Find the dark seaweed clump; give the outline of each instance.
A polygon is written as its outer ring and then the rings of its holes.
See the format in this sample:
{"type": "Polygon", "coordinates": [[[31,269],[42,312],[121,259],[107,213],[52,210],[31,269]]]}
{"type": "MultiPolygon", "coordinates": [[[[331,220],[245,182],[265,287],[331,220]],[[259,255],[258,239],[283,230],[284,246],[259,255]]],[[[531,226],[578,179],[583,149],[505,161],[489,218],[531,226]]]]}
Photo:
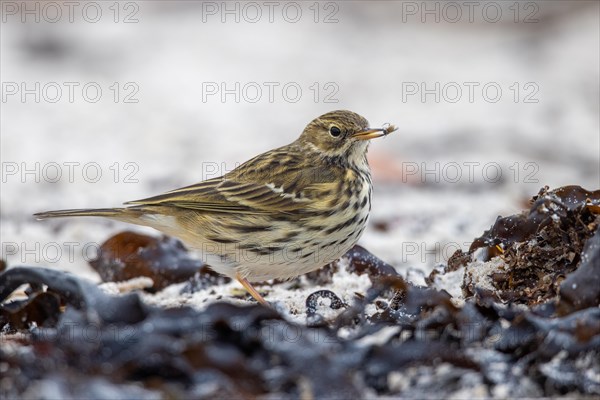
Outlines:
{"type": "MultiPolygon", "coordinates": [[[[494,294],[502,300],[534,306],[556,298],[562,289],[562,284],[567,275],[576,270],[581,263],[584,246],[597,229],[600,212],[600,191],[590,192],[578,186],[567,186],[551,191],[546,186],[532,199],[530,209],[516,215],[497,219],[493,226],[480,237],[475,239],[470,247],[469,255],[478,249],[483,249],[483,260],[487,261],[494,257],[500,257],[504,265],[496,270],[491,277],[491,283],[495,289],[494,294]]],[[[476,284],[464,285],[465,296],[475,295],[476,284]]],[[[465,253],[458,253],[454,259],[460,258],[465,253]]]]}
{"type": "Polygon", "coordinates": [[[182,243],[177,239],[165,236],[158,238],[133,232],[126,231],[117,234],[110,238],[100,246],[97,258],[90,261],[90,265],[96,270],[104,282],[119,282],[143,276],[151,278],[153,282],[152,291],[160,290],[172,284],[190,280],[190,278],[195,277],[194,281],[189,283],[197,288],[207,283],[218,283],[228,281],[228,279],[220,277],[199,260],[190,256],[182,243]]]}
{"type": "MultiPolygon", "coordinates": [[[[186,307],[166,309],[145,304],[136,292],[118,296],[108,295],[91,282],[57,270],[23,267],[10,268],[0,275],[0,325],[5,333],[0,351],[1,391],[7,397],[42,397],[50,392],[57,397],[101,397],[239,398],[258,397],[289,398],[346,398],[383,396],[425,397],[469,396],[498,397],[519,397],[600,395],[600,235],[592,200],[583,195],[566,208],[552,209],[550,219],[536,218],[535,229],[509,235],[493,228],[474,242],[474,248],[496,249],[510,272],[518,279],[521,260],[557,279],[551,267],[560,268],[565,277],[542,294],[534,278],[517,280],[520,297],[506,297],[505,285],[491,291],[472,286],[473,294],[459,307],[449,294],[431,287],[417,287],[405,281],[392,268],[359,246],[346,253],[350,270],[370,276],[372,287],[347,304],[330,290],[317,291],[306,298],[307,324],[292,323],[275,310],[256,305],[238,306],[222,302],[212,304],[202,311],[186,307]],[[573,257],[560,258],[552,265],[543,253],[524,254],[531,239],[545,238],[544,252],[562,246],[575,253],[573,257]],[[28,285],[22,300],[4,301],[21,286],[28,285]],[[338,311],[336,318],[324,319],[322,307],[330,307],[338,311]],[[562,242],[558,242],[552,229],[560,229],[562,242]],[[319,305],[322,298],[329,299],[328,306],[319,305]],[[535,301],[530,301],[532,292],[538,293],[535,301]]],[[[543,198],[565,202],[561,195],[582,192],[561,190],[541,193],[533,200],[550,207],[543,198]]],[[[472,253],[454,256],[453,268],[472,265],[472,253]]],[[[325,281],[343,264],[335,264],[309,279],[325,281]]],[[[529,212],[520,221],[530,229],[529,212]]]]}

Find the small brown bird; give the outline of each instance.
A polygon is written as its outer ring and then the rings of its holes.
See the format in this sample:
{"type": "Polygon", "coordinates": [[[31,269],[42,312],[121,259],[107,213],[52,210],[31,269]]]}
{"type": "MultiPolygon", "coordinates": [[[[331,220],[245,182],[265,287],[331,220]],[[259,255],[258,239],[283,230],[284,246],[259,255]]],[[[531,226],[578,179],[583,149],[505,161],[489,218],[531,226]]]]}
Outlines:
{"type": "Polygon", "coordinates": [[[342,110],[327,113],[311,121],[297,140],[290,144],[256,156],[225,175],[149,198],[125,203],[132,206],[121,208],[60,210],[34,214],[39,219],[78,216],[98,216],[150,227],[180,239],[190,248],[200,252],[205,262],[218,272],[238,280],[256,300],[263,304],[268,304],[250,283],[272,279],[289,279],[317,269],[339,258],[356,243],[364,230],[371,207],[372,182],[366,157],[369,139],[386,135],[397,129],[393,125],[372,129],[365,118],[353,112],[342,110]]]}

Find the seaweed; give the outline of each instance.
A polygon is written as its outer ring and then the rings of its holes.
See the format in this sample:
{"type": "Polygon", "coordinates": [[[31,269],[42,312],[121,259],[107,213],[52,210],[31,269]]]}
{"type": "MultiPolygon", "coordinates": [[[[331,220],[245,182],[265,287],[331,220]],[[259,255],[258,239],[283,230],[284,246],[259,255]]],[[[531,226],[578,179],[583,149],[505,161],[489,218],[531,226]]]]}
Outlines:
{"type": "MultiPolygon", "coordinates": [[[[145,303],[137,292],[118,295],[105,293],[98,285],[69,273],[38,267],[12,267],[0,274],[0,326],[4,334],[0,355],[3,369],[2,392],[5,397],[43,397],[50,393],[57,397],[112,397],[227,398],[346,398],[382,396],[428,397],[461,397],[463,387],[477,387],[481,397],[600,396],[600,235],[598,225],[597,192],[588,192],[575,186],[549,191],[545,188],[534,198],[531,210],[498,222],[472,244],[472,252],[457,252],[447,265],[429,276],[429,286],[417,286],[404,279],[394,268],[359,246],[350,250],[343,259],[306,278],[309,283],[328,281],[343,268],[352,273],[368,275],[372,287],[346,302],[331,290],[317,290],[306,297],[306,324],[290,321],[286,314],[264,306],[213,302],[201,309],[188,307],[164,308],[145,303]],[[459,304],[446,292],[432,285],[434,278],[463,268],[465,272],[464,291],[470,296],[459,304]],[[328,310],[318,304],[321,298],[329,298],[329,308],[337,311],[326,318],[318,312],[328,310]],[[482,247],[484,255],[474,254],[482,247]]],[[[132,241],[131,249],[140,249],[149,258],[187,260],[181,246],[164,238],[158,242],[132,241]]],[[[222,282],[215,273],[200,265],[183,290],[192,291],[222,282]]],[[[109,262],[124,242],[106,248],[109,262]]]]}
{"type": "Polygon", "coordinates": [[[204,281],[212,276],[203,262],[190,256],[180,240],[165,236],[158,238],[127,231],[116,234],[100,246],[97,258],[90,261],[90,265],[96,270],[104,282],[114,282],[123,281],[142,276],[151,278],[154,283],[152,290],[159,290],[173,283],[184,282],[192,277],[197,273],[201,274],[196,278],[204,281]]]}
{"type": "MultiPolygon", "coordinates": [[[[600,200],[600,191],[588,191],[578,186],[566,186],[551,191],[546,187],[541,189],[537,196],[533,196],[530,209],[519,214],[497,219],[493,226],[481,236],[475,239],[470,247],[469,254],[473,254],[477,249],[484,248],[483,261],[488,262],[494,261],[496,265],[486,264],[491,270],[483,280],[477,276],[482,265],[475,266],[467,272],[463,290],[466,296],[473,296],[477,287],[488,289],[493,286],[494,294],[502,301],[522,303],[535,306],[557,298],[562,282],[566,276],[577,269],[585,243],[592,237],[597,229],[600,200]]],[[[452,258],[452,266],[456,262],[465,266],[468,260],[463,253],[455,253],[452,258]]]]}

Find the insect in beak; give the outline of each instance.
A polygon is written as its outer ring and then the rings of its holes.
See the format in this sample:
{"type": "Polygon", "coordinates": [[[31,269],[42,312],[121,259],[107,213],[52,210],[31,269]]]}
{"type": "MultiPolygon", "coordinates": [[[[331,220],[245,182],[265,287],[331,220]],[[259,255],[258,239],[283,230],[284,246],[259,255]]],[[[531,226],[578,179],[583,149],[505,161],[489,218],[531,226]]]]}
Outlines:
{"type": "Polygon", "coordinates": [[[354,134],[350,137],[360,140],[368,140],[379,137],[387,135],[398,129],[396,126],[388,123],[386,123],[383,128],[370,128],[364,131],[361,131],[354,134]]]}

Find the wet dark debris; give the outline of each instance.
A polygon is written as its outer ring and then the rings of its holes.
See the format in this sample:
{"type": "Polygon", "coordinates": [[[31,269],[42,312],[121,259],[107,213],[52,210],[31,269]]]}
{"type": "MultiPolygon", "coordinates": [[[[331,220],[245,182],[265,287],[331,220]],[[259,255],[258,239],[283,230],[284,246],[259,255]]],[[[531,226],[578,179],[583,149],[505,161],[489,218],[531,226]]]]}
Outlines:
{"type": "Polygon", "coordinates": [[[349,262],[348,271],[360,275],[366,274],[373,280],[374,277],[385,276],[393,276],[398,274],[394,267],[386,263],[375,256],[359,245],[355,245],[351,250],[347,252],[345,256],[349,262]]]}
{"type": "Polygon", "coordinates": [[[462,267],[466,267],[468,263],[472,261],[472,254],[459,249],[453,253],[453,254],[448,260],[447,264],[438,265],[433,269],[429,275],[425,277],[425,281],[429,286],[435,282],[435,277],[439,275],[443,275],[449,272],[453,272],[458,270],[462,267]]]}
{"type": "MultiPolygon", "coordinates": [[[[484,249],[481,259],[488,262],[497,256],[501,262],[489,277],[489,285],[483,285],[488,291],[491,284],[494,293],[500,299],[506,302],[524,303],[531,306],[544,303],[552,299],[556,299],[561,289],[561,284],[568,274],[576,270],[581,261],[581,255],[585,244],[598,228],[600,212],[600,191],[590,192],[578,186],[568,186],[550,191],[546,186],[532,199],[530,209],[519,214],[497,219],[493,226],[480,237],[474,240],[468,254],[455,254],[450,260],[465,265],[469,256],[479,249],[484,249]]],[[[476,283],[462,286],[467,297],[475,295],[474,288],[480,287],[476,283]]],[[[590,272],[586,273],[593,281],[598,282],[590,272]]]]}
{"type": "Polygon", "coordinates": [[[580,264],[576,270],[565,278],[560,285],[560,296],[558,304],[558,313],[563,315],[590,307],[594,307],[600,305],[600,230],[598,227],[594,236],[586,242],[585,246],[581,254],[581,260],[580,264]]]}
{"type": "Polygon", "coordinates": [[[553,225],[563,228],[575,227],[580,229],[584,226],[594,222],[594,215],[600,214],[600,190],[588,191],[578,186],[566,186],[551,191],[547,186],[540,190],[538,194],[532,198],[530,209],[519,214],[497,219],[493,226],[481,236],[475,239],[471,245],[469,251],[471,253],[480,248],[484,248],[488,251],[485,257],[487,261],[492,257],[501,254],[516,243],[522,243],[538,236],[545,227],[553,225]]]}
{"type": "Polygon", "coordinates": [[[311,317],[315,315],[317,311],[318,305],[318,301],[323,298],[330,300],[329,308],[335,310],[339,309],[343,307],[347,307],[347,304],[342,301],[335,293],[329,290],[319,290],[309,295],[306,300],[306,311],[307,317],[311,317]]]}
{"type": "Polygon", "coordinates": [[[305,279],[312,284],[317,285],[325,285],[332,282],[333,275],[339,271],[341,259],[347,263],[346,271],[360,275],[367,274],[372,282],[374,278],[389,275],[399,275],[394,267],[386,263],[359,245],[356,245],[351,249],[339,260],[331,263],[317,270],[304,275],[305,279]]]}
{"type": "Polygon", "coordinates": [[[10,302],[0,309],[0,324],[6,332],[15,332],[19,330],[26,330],[33,326],[46,326],[56,324],[60,313],[60,298],[52,292],[32,293],[27,299],[10,302]]]}
{"type": "Polygon", "coordinates": [[[176,239],[165,236],[159,238],[128,231],[114,235],[101,245],[96,259],[90,261],[91,266],[96,270],[104,282],[119,282],[142,276],[151,278],[154,283],[152,290],[159,290],[171,284],[185,281],[195,276],[196,286],[212,283],[217,274],[210,271],[206,265],[199,260],[191,257],[181,242],[176,239]]]}
{"type": "MultiPolygon", "coordinates": [[[[359,246],[347,252],[345,259],[307,277],[309,283],[326,282],[341,268],[369,276],[373,286],[346,302],[332,290],[318,290],[306,298],[306,323],[293,323],[276,310],[257,305],[240,306],[218,301],[201,310],[188,307],[162,308],[144,303],[137,293],[110,295],[93,283],[64,272],[41,268],[13,267],[0,274],[0,326],[4,335],[0,350],[1,390],[7,398],[40,398],[50,393],[61,398],[139,397],[198,398],[348,398],[386,396],[431,398],[452,397],[591,397],[600,395],[600,236],[598,226],[598,192],[588,192],[575,186],[549,191],[546,187],[534,198],[531,209],[517,216],[498,219],[492,228],[474,241],[471,252],[456,253],[447,266],[430,276],[429,283],[453,271],[498,266],[486,277],[488,286],[473,284],[464,303],[432,284],[417,287],[404,279],[390,266],[359,246]]],[[[170,254],[176,244],[163,239],[153,243],[138,241],[124,254],[170,254]]],[[[198,268],[184,290],[192,291],[219,282],[213,273],[198,268]]],[[[116,253],[116,244],[104,255],[116,253]]],[[[165,257],[181,260],[181,255],[165,257]]]]}
{"type": "MultiPolygon", "coordinates": [[[[359,245],[356,245],[346,253],[342,258],[349,265],[345,268],[350,272],[359,275],[367,274],[371,280],[376,277],[387,275],[399,275],[394,267],[386,263],[369,252],[359,245]]],[[[302,277],[314,285],[326,285],[332,282],[333,275],[339,271],[340,267],[340,259],[327,265],[315,271],[306,274],[302,277]]]]}

